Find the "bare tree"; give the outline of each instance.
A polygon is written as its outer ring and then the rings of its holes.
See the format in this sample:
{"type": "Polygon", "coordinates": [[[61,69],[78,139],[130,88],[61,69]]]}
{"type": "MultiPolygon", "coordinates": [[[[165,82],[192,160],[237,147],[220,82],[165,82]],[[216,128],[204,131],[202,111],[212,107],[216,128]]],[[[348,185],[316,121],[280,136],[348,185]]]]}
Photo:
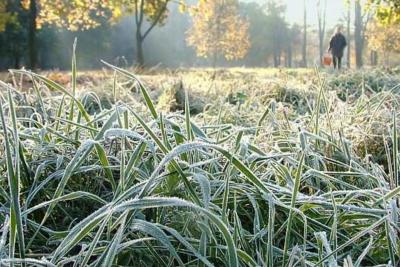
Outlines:
{"type": "Polygon", "coordinates": [[[36,0],[31,0],[29,6],[29,20],[28,37],[28,41],[29,63],[29,68],[34,69],[37,67],[38,52],[37,49],[37,35],[36,37],[37,29],[37,24],[36,22],[38,13],[36,0]]]}
{"type": "Polygon", "coordinates": [[[371,9],[365,9],[363,13],[361,2],[360,0],[355,0],[354,7],[355,5],[355,10],[354,27],[355,25],[354,34],[355,48],[356,64],[357,68],[361,68],[363,65],[363,53],[365,44],[366,34],[366,30],[368,23],[372,17],[373,13],[371,9]]]}
{"type": "Polygon", "coordinates": [[[307,67],[307,11],[306,0],[304,0],[304,9],[303,26],[303,37],[302,54],[302,65],[303,67],[307,67]]]}
{"type": "MultiPolygon", "coordinates": [[[[136,30],[136,51],[137,61],[139,66],[144,66],[145,62],[143,45],[146,38],[156,25],[161,24],[165,20],[167,12],[167,7],[170,1],[171,0],[156,0],[150,1],[138,0],[134,0],[133,5],[135,18],[136,30]],[[149,26],[145,30],[143,27],[146,15],[149,22],[149,26]],[[145,14],[150,11],[152,12],[151,15],[145,14]]],[[[132,5],[132,2],[129,3],[132,5]]]]}
{"type": "Polygon", "coordinates": [[[347,22],[347,59],[347,67],[350,68],[351,66],[351,5],[349,1],[348,3],[348,7],[346,20],[347,22]]]}
{"type": "Polygon", "coordinates": [[[327,1],[323,0],[322,6],[321,4],[321,0],[318,0],[317,5],[317,10],[318,26],[319,46],[319,57],[321,66],[323,66],[324,43],[325,34],[326,28],[326,17],[327,1]]]}

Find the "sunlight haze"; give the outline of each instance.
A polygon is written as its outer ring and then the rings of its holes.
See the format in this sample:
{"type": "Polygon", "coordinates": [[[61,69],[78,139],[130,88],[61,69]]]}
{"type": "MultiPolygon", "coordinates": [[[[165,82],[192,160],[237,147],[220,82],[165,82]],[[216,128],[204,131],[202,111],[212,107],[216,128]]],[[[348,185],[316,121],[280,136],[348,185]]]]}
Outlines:
{"type": "MultiPolygon", "coordinates": [[[[347,11],[344,1],[340,0],[327,0],[327,27],[333,27],[341,21],[345,15],[347,11]]],[[[286,17],[289,22],[292,23],[303,24],[303,0],[282,0],[276,2],[281,2],[285,4],[287,8],[286,17]]],[[[308,18],[308,24],[312,26],[317,25],[317,11],[316,6],[317,0],[306,0],[307,4],[308,18]]],[[[262,4],[268,2],[265,0],[247,0],[243,2],[256,2],[262,4]]]]}

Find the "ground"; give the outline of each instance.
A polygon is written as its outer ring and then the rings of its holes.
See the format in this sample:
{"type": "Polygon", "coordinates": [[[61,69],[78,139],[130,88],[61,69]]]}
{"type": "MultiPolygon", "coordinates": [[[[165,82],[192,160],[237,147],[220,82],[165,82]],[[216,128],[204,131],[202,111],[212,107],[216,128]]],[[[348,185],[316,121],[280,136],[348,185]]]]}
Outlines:
{"type": "MultiPolygon", "coordinates": [[[[396,254],[399,248],[398,165],[397,131],[400,73],[396,70],[373,69],[337,72],[314,69],[191,69],[139,71],[105,67],[102,71],[83,71],[77,73],[77,89],[74,97],[70,72],[52,72],[1,74],[1,79],[11,84],[9,92],[3,83],[1,87],[6,127],[2,132],[3,143],[11,147],[0,151],[0,184],[5,189],[0,191],[0,219],[7,222],[8,206],[15,210],[21,221],[14,222],[18,233],[20,224],[26,242],[17,244],[16,258],[22,257],[20,247],[27,246],[26,256],[47,264],[111,264],[134,266],[196,265],[202,263],[209,266],[259,265],[274,266],[289,264],[312,266],[319,263],[361,266],[393,263],[399,260],[396,254]],[[9,201],[16,194],[10,183],[14,180],[20,185],[19,202],[9,201]],[[15,166],[15,173],[7,171],[7,166],[15,166]]],[[[0,255],[8,255],[11,242],[0,243],[0,255]]]]}

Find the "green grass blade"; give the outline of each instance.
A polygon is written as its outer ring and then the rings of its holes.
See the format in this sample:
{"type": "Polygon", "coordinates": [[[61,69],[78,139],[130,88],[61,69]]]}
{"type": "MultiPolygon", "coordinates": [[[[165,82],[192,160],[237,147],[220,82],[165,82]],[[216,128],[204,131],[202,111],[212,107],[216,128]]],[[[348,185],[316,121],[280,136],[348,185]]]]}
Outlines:
{"type": "Polygon", "coordinates": [[[102,60],[101,61],[102,63],[116,71],[133,80],[137,82],[138,85],[144,98],[145,102],[151,113],[154,119],[158,119],[158,115],[154,105],[146,88],[137,76],[123,69],[110,64],[102,60]]]}
{"type": "Polygon", "coordinates": [[[285,236],[284,250],[283,255],[282,266],[285,266],[286,262],[286,257],[289,246],[290,238],[290,234],[292,230],[293,214],[292,208],[295,208],[297,196],[300,188],[300,182],[303,166],[305,154],[302,154],[298,167],[296,174],[295,181],[293,188],[291,202],[291,208],[289,212],[288,221],[285,236]]]}
{"type": "Polygon", "coordinates": [[[123,237],[124,229],[127,226],[125,225],[126,219],[126,215],[125,215],[122,220],[119,228],[115,235],[113,240],[110,245],[105,252],[107,252],[104,257],[104,261],[102,262],[101,266],[105,267],[112,266],[114,261],[114,259],[117,255],[118,250],[117,249],[120,244],[123,237]]]}
{"type": "Polygon", "coordinates": [[[4,114],[2,101],[0,99],[0,119],[1,119],[4,136],[4,142],[6,158],[7,171],[8,183],[10,191],[11,202],[10,213],[10,234],[9,257],[14,259],[15,251],[15,244],[17,236],[20,256],[23,260],[25,257],[25,246],[21,212],[20,203],[20,172],[19,165],[20,167],[19,158],[19,143],[20,143],[18,134],[16,114],[13,100],[10,89],[8,92],[8,100],[13,132],[14,138],[13,142],[14,144],[14,153],[11,150],[11,141],[8,134],[7,127],[4,114]],[[15,156],[13,161],[13,154],[15,156]]]}
{"type": "MultiPolygon", "coordinates": [[[[77,80],[77,70],[76,55],[76,51],[77,39],[76,37],[73,44],[72,57],[72,61],[71,65],[72,69],[71,72],[72,76],[71,78],[72,92],[72,96],[75,97],[76,96],[77,80]]],[[[75,101],[71,101],[70,108],[69,120],[73,121],[74,105],[75,101]]]]}
{"type": "Polygon", "coordinates": [[[392,137],[393,147],[393,159],[392,157],[393,163],[393,170],[394,176],[393,180],[395,183],[395,187],[397,188],[400,184],[399,172],[398,161],[399,161],[398,156],[398,143],[397,130],[396,113],[397,112],[393,111],[393,133],[392,137]]]}
{"type": "Polygon", "coordinates": [[[355,235],[347,241],[328,254],[320,260],[320,261],[315,264],[318,265],[322,263],[334,254],[357,241],[359,239],[376,228],[380,226],[388,219],[385,217],[383,217],[370,226],[361,231],[355,235]]]}
{"type": "Polygon", "coordinates": [[[45,77],[41,75],[33,73],[29,71],[23,70],[12,70],[13,73],[25,74],[44,82],[47,86],[57,91],[59,91],[70,97],[77,105],[80,112],[87,122],[90,127],[92,127],[90,115],[88,113],[85,109],[83,105],[80,101],[61,85],[53,81],[52,81],[45,77]]]}

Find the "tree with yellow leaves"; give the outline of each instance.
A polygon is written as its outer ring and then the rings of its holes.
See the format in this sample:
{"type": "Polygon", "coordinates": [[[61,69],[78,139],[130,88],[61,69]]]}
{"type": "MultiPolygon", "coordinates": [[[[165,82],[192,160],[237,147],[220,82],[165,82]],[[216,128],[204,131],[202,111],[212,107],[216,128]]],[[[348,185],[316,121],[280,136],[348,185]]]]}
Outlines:
{"type": "MultiPolygon", "coordinates": [[[[70,30],[85,29],[93,28],[100,25],[99,18],[105,18],[110,22],[115,22],[127,15],[133,14],[135,20],[136,56],[137,63],[140,67],[145,65],[144,50],[143,48],[145,39],[157,25],[163,25],[168,15],[168,5],[174,0],[76,0],[68,1],[69,5],[63,5],[66,0],[41,0],[43,8],[40,13],[39,22],[44,23],[50,23],[59,26],[68,26],[70,30]]],[[[178,4],[183,8],[185,5],[183,0],[176,0],[173,2],[178,4]]]]}
{"type": "Polygon", "coordinates": [[[193,25],[187,34],[187,42],[190,46],[194,47],[198,56],[206,58],[212,58],[212,63],[215,68],[219,56],[223,56],[227,60],[241,59],[246,55],[250,45],[248,30],[249,26],[246,20],[240,17],[238,13],[238,4],[237,0],[200,0],[197,6],[191,8],[191,13],[193,17],[193,25]]]}
{"type": "Polygon", "coordinates": [[[105,17],[107,10],[106,1],[98,0],[71,0],[67,1],[63,0],[0,0],[0,31],[4,31],[7,25],[11,23],[18,24],[23,24],[27,26],[28,35],[27,39],[29,56],[29,67],[33,69],[37,66],[37,43],[36,39],[37,31],[41,28],[43,24],[53,24],[57,26],[64,27],[70,30],[86,29],[95,27],[99,25],[99,17],[105,17]],[[21,12],[10,12],[11,9],[15,9],[15,6],[19,6],[23,9],[25,14],[21,12]]]}
{"type": "Polygon", "coordinates": [[[384,61],[386,65],[390,65],[390,52],[399,52],[400,38],[399,39],[400,29],[400,0],[369,0],[369,4],[376,7],[376,12],[375,21],[372,25],[370,30],[369,43],[372,49],[371,55],[371,59],[372,63],[377,63],[377,54],[379,50],[383,55],[384,61]]]}
{"type": "MultiPolygon", "coordinates": [[[[163,24],[168,14],[168,4],[173,0],[71,0],[67,1],[63,0],[15,0],[26,9],[29,18],[28,29],[29,64],[30,68],[35,68],[37,63],[36,32],[45,24],[51,24],[60,27],[64,27],[72,31],[97,27],[103,22],[114,22],[126,15],[133,14],[135,19],[136,30],[135,34],[136,40],[136,49],[137,61],[140,66],[144,66],[144,60],[143,43],[155,26],[163,24]]],[[[0,30],[10,19],[10,15],[7,10],[6,0],[0,0],[0,30]]],[[[184,7],[183,0],[174,1],[184,7]]]]}
{"type": "Polygon", "coordinates": [[[400,24],[394,23],[388,25],[384,23],[383,24],[380,20],[376,20],[369,25],[367,34],[368,40],[368,45],[373,51],[380,52],[383,56],[384,62],[386,65],[390,65],[390,53],[400,53],[400,24]]]}
{"type": "Polygon", "coordinates": [[[0,3],[0,32],[2,32],[5,30],[6,26],[11,20],[15,19],[15,14],[14,14],[8,10],[7,9],[7,3],[5,0],[1,0],[0,3]]]}
{"type": "MultiPolygon", "coordinates": [[[[111,10],[113,20],[117,20],[126,14],[134,14],[136,29],[135,35],[136,39],[136,58],[139,66],[144,66],[145,63],[143,46],[146,38],[157,25],[163,25],[168,15],[168,6],[173,0],[107,0],[109,1],[104,1],[106,6],[111,10]]],[[[175,2],[184,7],[184,3],[183,0],[176,0],[175,2]]]]}
{"type": "Polygon", "coordinates": [[[400,23],[400,1],[398,0],[369,0],[369,4],[371,5],[375,5],[377,6],[376,11],[376,16],[379,21],[380,24],[385,25],[396,24],[400,23]]]}
{"type": "Polygon", "coordinates": [[[106,4],[109,1],[97,0],[71,0],[67,1],[63,0],[22,0],[22,4],[29,12],[29,25],[28,36],[30,67],[35,69],[37,62],[36,33],[44,24],[55,25],[59,27],[64,27],[72,31],[94,28],[100,25],[100,21],[112,16],[106,4]]]}
{"type": "Polygon", "coordinates": [[[4,57],[10,59],[14,63],[12,63],[15,68],[19,68],[21,61],[26,50],[26,36],[24,28],[28,25],[26,22],[27,18],[26,13],[18,1],[12,0],[0,0],[0,57],[4,57]]]}

